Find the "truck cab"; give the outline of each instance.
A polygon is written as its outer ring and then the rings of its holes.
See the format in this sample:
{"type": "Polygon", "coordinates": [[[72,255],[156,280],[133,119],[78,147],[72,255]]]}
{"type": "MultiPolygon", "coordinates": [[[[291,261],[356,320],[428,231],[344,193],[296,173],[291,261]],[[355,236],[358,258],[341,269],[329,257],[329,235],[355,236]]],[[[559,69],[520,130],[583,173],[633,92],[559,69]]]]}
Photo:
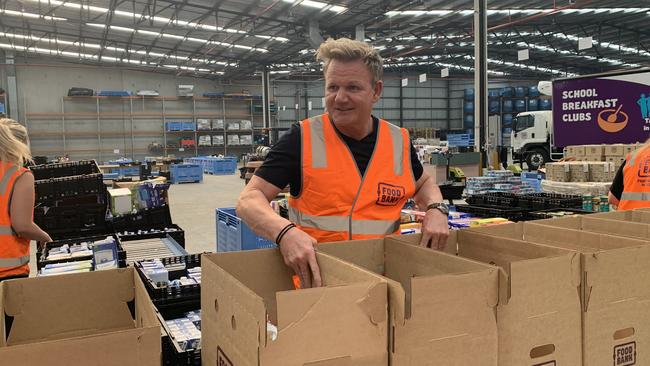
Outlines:
{"type": "Polygon", "coordinates": [[[513,154],[515,158],[522,162],[525,161],[530,169],[537,169],[549,161],[558,159],[562,157],[562,150],[553,148],[553,119],[552,111],[545,110],[543,111],[534,111],[518,113],[513,122],[513,133],[512,138],[513,154]]]}

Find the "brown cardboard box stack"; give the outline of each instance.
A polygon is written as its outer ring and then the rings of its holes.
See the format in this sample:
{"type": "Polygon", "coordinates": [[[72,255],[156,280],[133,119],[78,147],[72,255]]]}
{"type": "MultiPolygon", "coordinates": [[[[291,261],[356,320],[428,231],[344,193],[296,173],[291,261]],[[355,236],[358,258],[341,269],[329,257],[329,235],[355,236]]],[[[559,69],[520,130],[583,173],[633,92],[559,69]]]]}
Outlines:
{"type": "Polygon", "coordinates": [[[101,365],[136,365],[159,366],[161,358],[161,335],[160,324],[150,299],[136,271],[131,268],[74,274],[3,281],[0,285],[0,365],[38,366],[101,365]]]}
{"type": "Polygon", "coordinates": [[[546,163],[546,179],[551,181],[560,182],[611,182],[616,172],[613,164],[605,162],[571,161],[567,162],[546,163]]]}
{"type": "Polygon", "coordinates": [[[637,149],[641,144],[638,143],[634,144],[621,144],[599,145],[575,145],[566,147],[565,157],[572,158],[576,161],[600,161],[613,163],[616,170],[620,167],[626,156],[631,152],[637,149]]]}
{"type": "MultiPolygon", "coordinates": [[[[598,224],[583,226],[581,221],[591,219],[587,216],[572,218],[572,220],[554,219],[484,228],[470,229],[481,233],[502,238],[518,239],[580,252],[582,273],[580,288],[582,311],[582,349],[584,366],[601,365],[643,365],[650,364],[650,354],[646,351],[650,345],[650,288],[646,285],[650,275],[647,263],[650,259],[650,246],[648,241],[604,234],[616,232],[615,227],[623,227],[627,224],[610,220],[596,220],[598,224]],[[601,227],[598,232],[593,229],[597,226],[601,227]]],[[[621,228],[618,232],[626,232],[626,228],[621,228]]]]}

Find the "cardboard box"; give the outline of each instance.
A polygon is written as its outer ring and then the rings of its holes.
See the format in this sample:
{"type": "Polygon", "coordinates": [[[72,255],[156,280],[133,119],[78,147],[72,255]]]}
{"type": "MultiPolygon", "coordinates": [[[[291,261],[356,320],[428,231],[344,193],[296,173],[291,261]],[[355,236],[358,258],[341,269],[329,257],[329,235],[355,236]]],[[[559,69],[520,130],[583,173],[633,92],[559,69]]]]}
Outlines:
{"type": "Polygon", "coordinates": [[[581,157],[585,155],[586,151],[585,146],[583,145],[574,145],[572,146],[568,146],[566,147],[567,151],[567,156],[570,157],[581,157]]]}
{"type": "Polygon", "coordinates": [[[600,162],[604,161],[605,157],[603,155],[597,154],[593,155],[589,154],[587,154],[583,157],[585,158],[580,160],[582,161],[593,162],[600,162]]]}
{"type": "Polygon", "coordinates": [[[524,240],[581,252],[582,272],[581,294],[583,334],[583,366],[604,365],[618,365],[643,365],[650,364],[650,354],[646,351],[650,344],[650,288],[646,285],[650,277],[650,268],[646,265],[650,259],[650,243],[642,240],[548,226],[533,222],[511,224],[494,227],[471,229],[482,233],[500,237],[524,240]]]}
{"type": "Polygon", "coordinates": [[[302,365],[316,366],[335,365],[388,365],[387,283],[382,277],[322,253],[316,253],[325,287],[295,290],[292,280],[293,271],[284,263],[279,249],[203,254],[201,297],[202,319],[202,361],[204,365],[273,366],[302,365]],[[278,327],[277,339],[273,340],[267,334],[267,320],[278,327]]]}
{"type": "Polygon", "coordinates": [[[392,366],[411,365],[432,366],[437,365],[456,366],[471,365],[497,365],[497,329],[495,313],[498,296],[499,268],[418,246],[420,235],[410,235],[402,237],[319,244],[318,250],[365,268],[388,278],[389,298],[389,314],[391,334],[389,349],[392,366]],[[412,240],[410,244],[403,241],[412,240]]]}
{"type": "Polygon", "coordinates": [[[131,213],[132,209],[132,199],[131,190],[127,188],[118,188],[114,189],[108,189],[108,194],[110,203],[110,207],[111,213],[115,216],[131,213]]]}
{"type": "Polygon", "coordinates": [[[615,169],[618,170],[625,160],[625,157],[617,156],[607,156],[605,159],[605,161],[613,164],[615,169]]]}
{"type": "Polygon", "coordinates": [[[503,270],[499,286],[499,303],[497,309],[497,322],[499,342],[498,366],[545,365],[582,365],[581,346],[581,313],[578,289],[580,284],[580,258],[579,253],[567,250],[510,239],[499,238],[467,230],[462,230],[451,233],[448,244],[457,248],[458,256],[500,266],[503,270]]]}
{"type": "Polygon", "coordinates": [[[568,162],[563,164],[568,165],[569,171],[569,178],[571,182],[586,182],[590,181],[590,177],[589,170],[590,164],[586,162],[568,162]]]}
{"type": "Polygon", "coordinates": [[[0,330],[0,363],[4,365],[38,366],[101,365],[136,365],[159,366],[161,357],[161,339],[160,326],[147,292],[133,268],[3,281],[0,285],[0,330]],[[129,310],[134,301],[134,316],[129,310]]]}
{"type": "Polygon", "coordinates": [[[589,182],[612,182],[616,169],[614,163],[602,162],[593,162],[589,164],[589,182]]]}
{"type": "Polygon", "coordinates": [[[600,157],[604,156],[604,152],[605,150],[604,145],[585,145],[585,156],[600,156],[600,157]]]}
{"type": "Polygon", "coordinates": [[[605,145],[604,155],[607,156],[624,156],[625,154],[625,146],[627,145],[621,144],[612,144],[610,145],[605,145]]]}
{"type": "Polygon", "coordinates": [[[566,182],[570,181],[570,174],[569,165],[566,163],[546,163],[545,168],[546,166],[546,179],[551,181],[562,182],[566,182]]]}
{"type": "Polygon", "coordinates": [[[535,221],[535,223],[550,226],[561,227],[569,229],[587,231],[621,237],[638,238],[636,239],[650,240],[650,224],[644,223],[605,219],[599,216],[590,217],[589,216],[583,216],[567,217],[535,221]]]}

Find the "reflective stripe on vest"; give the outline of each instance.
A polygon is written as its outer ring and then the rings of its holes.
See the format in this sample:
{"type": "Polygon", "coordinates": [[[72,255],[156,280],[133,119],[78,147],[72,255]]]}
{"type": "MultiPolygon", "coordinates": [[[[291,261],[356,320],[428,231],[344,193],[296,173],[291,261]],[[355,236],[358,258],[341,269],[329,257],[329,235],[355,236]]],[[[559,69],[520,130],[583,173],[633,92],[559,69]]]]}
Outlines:
{"type": "Polygon", "coordinates": [[[312,167],[317,168],[326,168],[327,166],[326,146],[325,142],[323,121],[322,116],[318,116],[311,119],[310,128],[311,139],[312,167]]]}
{"type": "Polygon", "coordinates": [[[14,165],[8,169],[0,180],[0,196],[1,196],[5,194],[8,187],[8,185],[9,181],[14,173],[18,170],[18,166],[14,165]]]}
{"type": "Polygon", "coordinates": [[[650,192],[623,192],[621,195],[621,199],[619,200],[634,201],[650,201],[650,192]]]}
{"type": "Polygon", "coordinates": [[[313,228],[325,231],[342,232],[348,232],[351,224],[352,233],[366,235],[386,235],[394,233],[400,227],[400,220],[393,221],[391,220],[352,220],[350,224],[350,216],[317,216],[304,214],[292,206],[288,206],[289,220],[300,226],[313,228]]]}
{"type": "Polygon", "coordinates": [[[0,268],[4,268],[19,267],[27,264],[31,261],[29,255],[26,256],[14,258],[0,258],[0,268]]]}
{"type": "Polygon", "coordinates": [[[393,125],[392,124],[388,124],[393,146],[393,162],[394,172],[396,176],[401,176],[403,173],[403,148],[404,150],[403,142],[403,138],[401,128],[393,125]]]}
{"type": "MultiPolygon", "coordinates": [[[[326,146],[324,132],[324,122],[322,116],[318,116],[310,118],[311,151],[312,157],[312,168],[327,168],[327,161],[326,146]]],[[[391,124],[386,124],[389,126],[389,130],[391,137],[393,149],[393,165],[395,175],[400,176],[403,174],[403,155],[404,143],[401,128],[391,124]]]]}
{"type": "Polygon", "coordinates": [[[0,235],[3,235],[16,236],[16,234],[12,227],[10,226],[8,226],[0,225],[0,235]]]}

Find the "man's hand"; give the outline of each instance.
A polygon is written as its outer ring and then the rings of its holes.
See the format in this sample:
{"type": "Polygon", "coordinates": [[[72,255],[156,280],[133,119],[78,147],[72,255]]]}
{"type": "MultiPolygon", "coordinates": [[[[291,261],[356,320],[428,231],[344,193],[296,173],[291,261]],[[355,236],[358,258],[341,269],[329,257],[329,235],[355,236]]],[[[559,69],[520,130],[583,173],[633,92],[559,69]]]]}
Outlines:
{"type": "Polygon", "coordinates": [[[316,240],[305,232],[299,229],[294,227],[287,232],[282,238],[279,246],[284,259],[285,264],[293,269],[296,274],[300,278],[302,288],[320,287],[322,284],[319,267],[316,258],[315,251],[316,240]]]}
{"type": "Polygon", "coordinates": [[[429,209],[426,213],[425,217],[422,223],[422,236],[420,246],[429,247],[429,242],[432,249],[441,250],[445,248],[449,234],[448,217],[439,210],[437,209],[429,209]]]}

